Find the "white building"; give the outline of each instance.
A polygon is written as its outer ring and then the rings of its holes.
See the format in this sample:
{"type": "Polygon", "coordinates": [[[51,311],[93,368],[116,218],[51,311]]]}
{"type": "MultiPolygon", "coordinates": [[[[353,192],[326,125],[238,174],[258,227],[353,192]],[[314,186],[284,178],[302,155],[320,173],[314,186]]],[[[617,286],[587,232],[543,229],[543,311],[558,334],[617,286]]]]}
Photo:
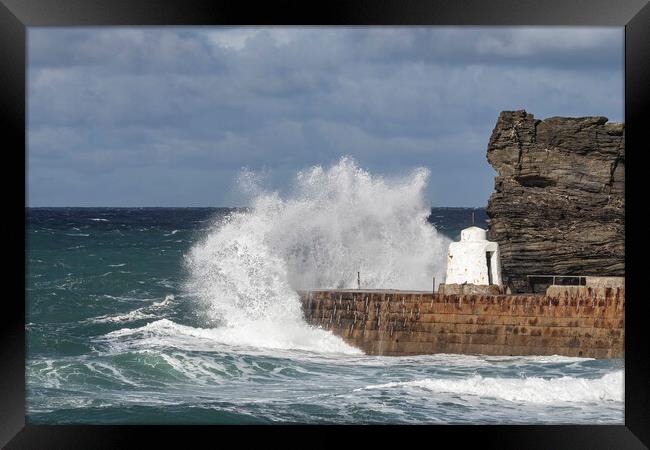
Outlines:
{"type": "Polygon", "coordinates": [[[446,277],[445,284],[460,284],[464,283],[478,285],[502,285],[500,259],[498,243],[486,240],[486,230],[473,226],[461,231],[461,242],[454,242],[449,245],[446,277]]]}

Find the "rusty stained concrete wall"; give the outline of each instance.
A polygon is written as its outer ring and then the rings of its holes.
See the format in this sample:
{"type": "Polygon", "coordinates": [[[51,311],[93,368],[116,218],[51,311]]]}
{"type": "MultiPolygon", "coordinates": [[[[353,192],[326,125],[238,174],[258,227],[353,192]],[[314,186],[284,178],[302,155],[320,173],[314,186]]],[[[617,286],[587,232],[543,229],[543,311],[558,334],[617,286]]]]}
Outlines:
{"type": "Polygon", "coordinates": [[[305,318],[311,324],[329,330],[368,354],[392,356],[443,353],[496,355],[557,355],[602,358],[622,358],[624,354],[624,288],[590,288],[577,294],[569,290],[557,292],[552,296],[516,295],[444,295],[427,292],[366,290],[324,290],[300,292],[305,318]]]}

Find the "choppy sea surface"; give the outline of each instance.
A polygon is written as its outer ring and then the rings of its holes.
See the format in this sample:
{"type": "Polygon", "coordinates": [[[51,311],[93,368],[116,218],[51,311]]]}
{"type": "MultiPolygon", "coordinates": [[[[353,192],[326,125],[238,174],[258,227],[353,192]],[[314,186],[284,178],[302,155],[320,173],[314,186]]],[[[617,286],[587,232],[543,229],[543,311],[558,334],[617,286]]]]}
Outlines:
{"type": "MultiPolygon", "coordinates": [[[[332,238],[346,243],[347,229],[338,225],[328,231],[318,224],[293,234],[290,243],[285,236],[288,228],[299,230],[303,223],[285,203],[280,211],[275,203],[253,217],[249,211],[218,208],[27,208],[26,328],[27,332],[27,422],[43,424],[265,424],[270,423],[513,424],[528,423],[561,424],[623,424],[624,361],[558,357],[496,357],[446,354],[409,357],[368,357],[324,330],[316,330],[301,321],[291,289],[298,283],[327,284],[340,277],[340,286],[355,282],[356,272],[345,269],[351,276],[315,270],[313,274],[294,273],[294,266],[333,260],[363,259],[365,248],[350,249],[354,244],[343,244],[336,254],[323,255],[324,248],[333,249],[332,238]],[[327,245],[305,245],[307,238],[327,245]],[[279,223],[277,234],[268,223],[279,223]]],[[[476,224],[485,227],[486,215],[483,209],[433,208],[427,220],[439,233],[421,238],[440,240],[440,249],[470,223],[473,210],[476,224]]],[[[398,283],[370,265],[368,283],[398,283]]],[[[363,223],[386,223],[387,218],[368,211],[363,223]]],[[[383,241],[390,241],[396,232],[380,227],[376,231],[383,241]]],[[[400,251],[401,247],[387,248],[385,262],[400,251]]],[[[358,233],[358,226],[352,223],[348,233],[358,233]]],[[[406,229],[397,222],[393,230],[406,229]]],[[[258,212],[266,206],[257,203],[258,212]]]]}

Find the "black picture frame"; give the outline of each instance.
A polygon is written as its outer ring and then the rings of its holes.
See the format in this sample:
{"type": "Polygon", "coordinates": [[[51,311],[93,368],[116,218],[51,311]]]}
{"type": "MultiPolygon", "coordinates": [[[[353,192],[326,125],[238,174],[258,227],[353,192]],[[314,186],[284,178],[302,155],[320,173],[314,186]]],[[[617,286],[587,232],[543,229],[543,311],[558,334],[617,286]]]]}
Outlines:
{"type": "Polygon", "coordinates": [[[15,254],[4,255],[9,269],[17,272],[6,275],[5,284],[17,288],[22,266],[12,263],[25,248],[25,228],[9,225],[8,218],[25,213],[26,167],[26,28],[42,26],[162,25],[218,25],[237,24],[274,25],[534,25],[625,26],[625,92],[626,174],[626,288],[629,299],[626,306],[625,373],[625,425],[617,426],[365,426],[327,427],[328,433],[319,437],[323,427],[310,426],[249,427],[169,426],[49,426],[25,425],[25,317],[24,298],[11,290],[4,293],[0,332],[0,445],[9,448],[121,448],[133,446],[141,440],[149,446],[164,444],[194,445],[204,438],[215,445],[225,444],[225,433],[248,439],[252,432],[265,434],[270,441],[287,444],[289,430],[294,441],[310,445],[340,445],[330,431],[342,431],[350,438],[382,440],[399,433],[408,445],[439,445],[447,439],[455,446],[474,443],[483,447],[540,449],[545,448],[647,448],[650,442],[649,386],[650,358],[644,329],[648,300],[642,295],[644,266],[641,257],[645,247],[637,244],[643,220],[633,220],[633,213],[642,216],[643,166],[641,159],[647,144],[644,134],[644,117],[650,97],[650,5],[647,0],[612,1],[608,0],[472,0],[332,1],[315,3],[302,1],[248,2],[161,0],[0,0],[0,110],[5,157],[11,156],[11,162],[5,161],[5,174],[23,174],[22,189],[5,175],[5,208],[9,208],[2,225],[7,240],[15,244],[15,254]],[[424,440],[415,444],[416,437],[424,440]]]}

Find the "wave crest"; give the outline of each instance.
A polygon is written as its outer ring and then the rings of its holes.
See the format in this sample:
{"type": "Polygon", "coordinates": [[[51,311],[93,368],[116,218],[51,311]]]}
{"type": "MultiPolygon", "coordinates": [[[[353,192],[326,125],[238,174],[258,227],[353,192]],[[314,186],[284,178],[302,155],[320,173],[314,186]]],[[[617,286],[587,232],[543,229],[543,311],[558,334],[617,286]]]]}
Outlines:
{"type": "Polygon", "coordinates": [[[428,379],[406,382],[396,382],[367,386],[359,390],[381,390],[397,388],[409,390],[413,389],[454,394],[496,398],[514,402],[519,402],[543,404],[552,404],[564,402],[575,403],[611,401],[624,402],[624,372],[619,370],[594,379],[578,378],[566,376],[557,378],[547,379],[537,377],[521,378],[507,378],[485,377],[478,375],[465,379],[428,379]]]}
{"type": "Polygon", "coordinates": [[[187,288],[197,295],[211,318],[232,329],[249,329],[264,328],[266,336],[258,338],[250,335],[248,341],[281,340],[295,342],[286,336],[290,331],[302,333],[305,326],[297,290],[319,288],[351,288],[357,286],[357,272],[361,273],[361,287],[404,289],[430,289],[433,275],[440,280],[444,270],[448,239],[440,235],[426,220],[431,210],[423,198],[429,171],[418,169],[400,179],[389,180],[364,171],[350,158],[345,157],[330,168],[315,166],[298,173],[291,193],[283,197],[277,192],[266,192],[257,185],[258,177],[249,171],[242,174],[242,183],[253,196],[251,210],[232,213],[216,225],[213,232],[192,248],[186,260],[190,275],[187,288]]]}

